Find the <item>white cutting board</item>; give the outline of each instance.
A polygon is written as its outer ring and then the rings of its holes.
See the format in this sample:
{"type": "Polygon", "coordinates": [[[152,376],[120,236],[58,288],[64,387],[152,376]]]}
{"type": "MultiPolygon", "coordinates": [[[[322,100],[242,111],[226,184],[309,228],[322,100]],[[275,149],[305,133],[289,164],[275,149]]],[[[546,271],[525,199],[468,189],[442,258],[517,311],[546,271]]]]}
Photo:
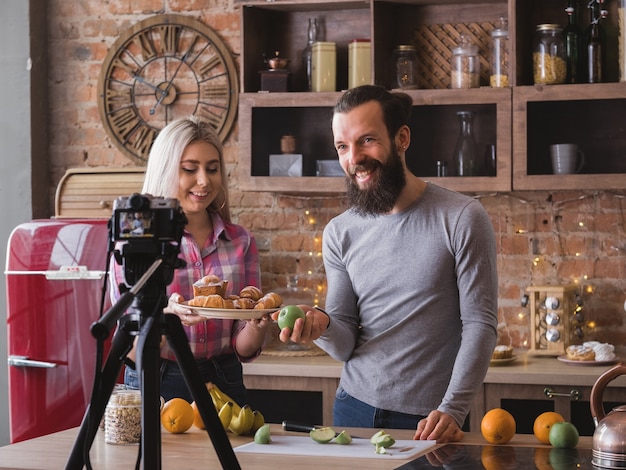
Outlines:
{"type": "Polygon", "coordinates": [[[376,454],[374,445],[370,443],[369,439],[360,439],[354,438],[351,444],[343,445],[332,442],[321,444],[314,441],[308,436],[271,436],[272,442],[268,444],[257,444],[253,442],[234,448],[235,453],[280,454],[284,455],[315,456],[323,455],[333,457],[360,458],[408,459],[428,450],[436,445],[436,440],[398,440],[392,447],[387,449],[387,454],[376,454]]]}

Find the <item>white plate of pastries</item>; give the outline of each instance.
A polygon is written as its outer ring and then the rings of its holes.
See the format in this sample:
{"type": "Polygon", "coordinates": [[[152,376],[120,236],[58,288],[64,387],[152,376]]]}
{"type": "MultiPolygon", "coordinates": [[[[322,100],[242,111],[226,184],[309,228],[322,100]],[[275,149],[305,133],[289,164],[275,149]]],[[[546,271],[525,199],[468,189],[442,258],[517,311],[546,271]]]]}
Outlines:
{"type": "Polygon", "coordinates": [[[193,284],[194,297],[186,301],[181,297],[178,302],[188,307],[196,314],[210,318],[221,319],[235,319],[240,320],[257,319],[266,314],[276,311],[282,303],[282,299],[279,294],[272,292],[264,293],[258,288],[254,286],[246,286],[236,295],[226,296],[225,292],[228,284],[227,280],[221,280],[216,276],[208,275],[193,284]]]}
{"type": "Polygon", "coordinates": [[[614,353],[614,346],[607,343],[602,343],[595,341],[589,341],[579,345],[570,345],[565,349],[566,354],[557,357],[558,360],[571,365],[582,366],[594,366],[615,364],[618,360],[614,353]]]}

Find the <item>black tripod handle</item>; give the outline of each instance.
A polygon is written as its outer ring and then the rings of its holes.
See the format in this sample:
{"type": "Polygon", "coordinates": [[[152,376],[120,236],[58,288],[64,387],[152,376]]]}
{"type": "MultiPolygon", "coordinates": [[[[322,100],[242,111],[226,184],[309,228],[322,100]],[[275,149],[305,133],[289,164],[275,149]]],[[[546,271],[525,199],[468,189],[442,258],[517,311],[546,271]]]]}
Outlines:
{"type": "Polygon", "coordinates": [[[126,291],[120,298],[102,317],[91,325],[90,330],[93,337],[100,340],[103,340],[107,338],[121,316],[133,302],[135,295],[132,291],[126,291]]]}

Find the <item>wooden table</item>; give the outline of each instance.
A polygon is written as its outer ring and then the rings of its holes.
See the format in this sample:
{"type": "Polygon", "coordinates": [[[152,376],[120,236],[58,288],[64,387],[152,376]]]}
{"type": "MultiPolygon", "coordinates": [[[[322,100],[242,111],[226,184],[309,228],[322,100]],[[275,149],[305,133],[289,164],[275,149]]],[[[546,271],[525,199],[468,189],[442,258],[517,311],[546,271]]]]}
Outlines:
{"type": "MultiPolygon", "coordinates": [[[[77,429],[75,428],[0,448],[0,470],[17,469],[58,470],[64,468],[73,445],[77,429]]],[[[253,454],[238,454],[237,457],[242,469],[267,470],[275,470],[279,468],[319,469],[330,468],[334,470],[372,469],[379,470],[393,469],[407,462],[406,460],[360,459],[335,458],[321,456],[311,457],[253,454]]],[[[222,468],[207,433],[193,428],[184,434],[172,434],[162,431],[162,468],[175,470],[194,469],[217,469],[222,468]]],[[[93,469],[133,469],[137,458],[138,446],[122,446],[106,444],[101,430],[93,442],[90,455],[93,469]]],[[[531,435],[516,435],[509,444],[524,447],[538,447],[538,441],[531,435]]],[[[462,443],[469,445],[486,444],[480,434],[467,433],[462,443]]],[[[405,430],[387,430],[397,439],[411,439],[413,432],[405,430]]],[[[252,441],[251,437],[239,437],[229,433],[233,447],[252,441]]],[[[373,434],[374,430],[349,428],[348,430],[352,435],[367,436],[373,434]]],[[[272,424],[272,435],[303,435],[295,433],[285,433],[279,426],[272,424]]],[[[579,444],[580,448],[591,448],[591,438],[582,437],[579,444]]]]}
{"type": "MultiPolygon", "coordinates": [[[[570,399],[561,397],[547,398],[544,392],[545,387],[553,387],[554,391],[561,394],[569,392],[573,387],[581,392],[581,401],[588,401],[591,388],[601,374],[614,365],[588,366],[574,366],[565,364],[553,357],[534,356],[523,351],[516,351],[517,359],[508,365],[489,367],[483,385],[474,398],[470,411],[470,431],[479,432],[481,419],[485,412],[492,408],[500,407],[500,399],[509,398],[533,400],[544,399],[553,399],[555,403],[555,410],[569,420],[570,416],[570,399]]],[[[250,389],[316,391],[321,393],[323,406],[323,422],[316,424],[332,425],[332,410],[335,393],[344,364],[327,356],[307,357],[278,357],[261,355],[257,360],[243,364],[244,378],[245,385],[250,389]]],[[[626,376],[620,376],[610,383],[605,391],[605,401],[613,401],[623,403],[624,389],[626,389],[626,376]]],[[[618,354],[621,358],[626,357],[626,350],[619,349],[618,354]]]]}

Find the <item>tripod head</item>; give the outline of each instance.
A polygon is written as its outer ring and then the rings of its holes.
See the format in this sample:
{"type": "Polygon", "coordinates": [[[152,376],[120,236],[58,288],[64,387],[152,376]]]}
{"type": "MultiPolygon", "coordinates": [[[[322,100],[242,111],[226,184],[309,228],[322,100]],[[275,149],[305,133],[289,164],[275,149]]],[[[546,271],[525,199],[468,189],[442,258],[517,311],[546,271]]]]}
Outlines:
{"type": "Polygon", "coordinates": [[[123,266],[127,285],[133,286],[155,260],[162,259],[161,276],[157,276],[156,282],[162,285],[163,290],[172,282],[174,270],[184,266],[184,261],[177,258],[180,251],[180,243],[187,220],[176,199],[160,198],[135,193],[128,197],[121,197],[115,200],[113,214],[109,224],[110,234],[110,244],[120,241],[125,241],[121,248],[115,250],[114,255],[117,263],[123,266]]]}

